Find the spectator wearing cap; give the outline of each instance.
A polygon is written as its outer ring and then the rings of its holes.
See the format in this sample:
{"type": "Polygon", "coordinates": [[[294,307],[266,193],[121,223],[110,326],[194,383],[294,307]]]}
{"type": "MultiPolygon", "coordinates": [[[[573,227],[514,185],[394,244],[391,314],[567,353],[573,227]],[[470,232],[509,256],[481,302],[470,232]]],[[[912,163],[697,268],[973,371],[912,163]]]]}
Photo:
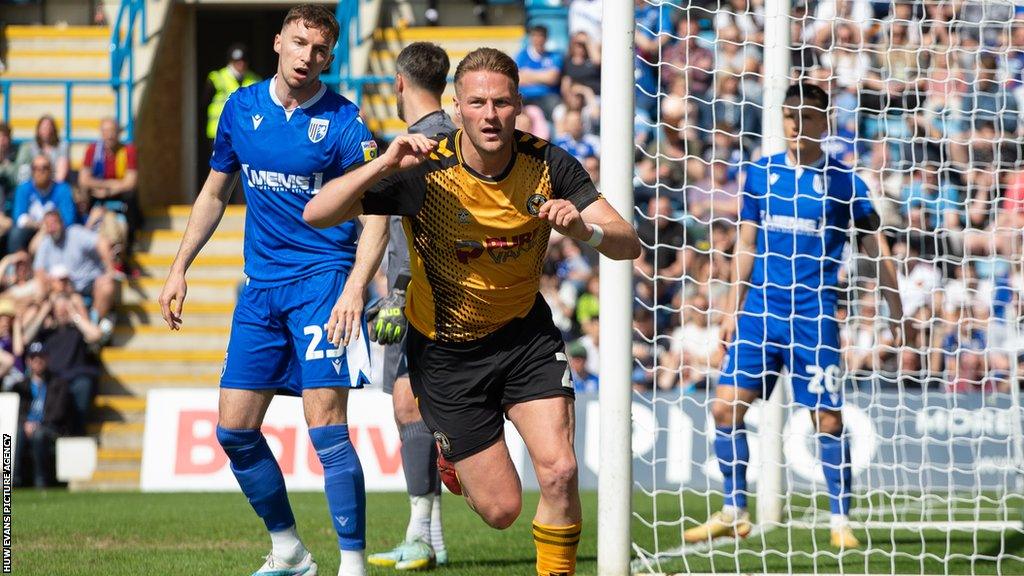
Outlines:
{"type": "Polygon", "coordinates": [[[515,59],[520,75],[520,90],[524,105],[536,105],[543,111],[547,120],[551,122],[553,110],[561,102],[560,89],[563,58],[561,54],[550,52],[545,48],[548,38],[548,31],[546,27],[538,25],[530,28],[528,33],[527,44],[520,50],[515,59]]]}
{"type": "Polygon", "coordinates": [[[261,78],[249,69],[247,49],[244,45],[236,43],[229,47],[227,56],[228,62],[225,67],[212,71],[207,75],[206,92],[206,100],[208,101],[206,135],[211,142],[215,139],[220,116],[228,97],[236,90],[259,82],[261,78]]]}
{"type": "Polygon", "coordinates": [[[76,292],[91,303],[99,319],[106,319],[112,311],[117,283],[114,275],[110,243],[98,233],[79,225],[73,225],[65,229],[62,217],[59,212],[52,210],[46,214],[43,224],[45,234],[38,246],[33,265],[37,277],[43,286],[50,286],[49,277],[60,266],[65,267],[76,292]]]}
{"type": "Polygon", "coordinates": [[[46,154],[40,154],[31,160],[31,179],[21,184],[16,190],[13,211],[14,228],[8,243],[8,251],[13,252],[26,249],[41,227],[44,217],[49,210],[57,211],[64,222],[73,222],[76,214],[72,191],[68,183],[54,182],[52,161],[46,154]]]}
{"type": "Polygon", "coordinates": [[[57,437],[67,434],[70,429],[71,415],[68,388],[66,381],[54,375],[49,366],[49,355],[42,342],[33,342],[28,348],[26,355],[27,370],[25,379],[16,387],[28,407],[20,430],[23,440],[19,445],[27,443],[31,450],[34,472],[33,485],[39,489],[55,485],[54,448],[57,437]]]}
{"type": "Polygon", "coordinates": [[[568,346],[569,365],[575,391],[578,393],[597,393],[599,389],[599,381],[598,376],[589,372],[587,368],[587,360],[588,354],[586,349],[580,342],[575,342],[568,346]]]}
{"type": "Polygon", "coordinates": [[[71,430],[74,435],[84,434],[88,411],[91,405],[100,373],[100,366],[94,352],[104,335],[100,327],[91,321],[87,310],[82,307],[81,303],[62,294],[52,294],[39,307],[34,316],[26,320],[24,331],[24,339],[42,342],[48,357],[49,370],[56,376],[66,381],[71,399],[71,430]]]}

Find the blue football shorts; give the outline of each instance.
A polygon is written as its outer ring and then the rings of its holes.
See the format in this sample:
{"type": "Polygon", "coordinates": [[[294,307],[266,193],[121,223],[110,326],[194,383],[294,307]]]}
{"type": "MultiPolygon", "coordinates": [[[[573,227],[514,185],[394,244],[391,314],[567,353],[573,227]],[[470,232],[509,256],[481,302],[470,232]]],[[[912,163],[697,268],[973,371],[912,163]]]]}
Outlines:
{"type": "Polygon", "coordinates": [[[787,369],[790,376],[793,399],[797,404],[813,409],[840,409],[843,401],[843,373],[840,362],[838,324],[834,319],[826,317],[806,318],[795,316],[784,319],[741,311],[737,316],[735,335],[724,360],[719,385],[733,386],[758,392],[761,398],[769,397],[783,368],[787,369]]]}
{"type": "Polygon", "coordinates": [[[236,305],[221,380],[221,387],[258,390],[276,389],[278,393],[299,396],[304,389],[330,387],[360,388],[369,382],[369,349],[364,318],[361,339],[345,348],[335,348],[327,339],[326,323],[347,279],[345,271],[335,270],[304,277],[287,284],[260,288],[255,282],[247,280],[236,305]]]}

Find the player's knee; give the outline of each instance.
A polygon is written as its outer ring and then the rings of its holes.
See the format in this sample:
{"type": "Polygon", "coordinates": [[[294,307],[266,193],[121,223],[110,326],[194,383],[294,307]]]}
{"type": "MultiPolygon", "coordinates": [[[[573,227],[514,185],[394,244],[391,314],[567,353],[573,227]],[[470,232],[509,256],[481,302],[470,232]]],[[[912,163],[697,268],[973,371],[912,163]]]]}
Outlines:
{"type": "Polygon", "coordinates": [[[396,397],[394,403],[394,417],[397,424],[402,425],[410,424],[418,421],[422,419],[414,398],[409,401],[404,397],[396,397]]]}
{"type": "Polygon", "coordinates": [[[241,429],[232,429],[216,426],[216,437],[221,447],[230,458],[234,458],[239,453],[253,446],[258,443],[262,436],[259,430],[241,429]]]}
{"type": "Polygon", "coordinates": [[[551,495],[567,494],[573,491],[576,484],[578,470],[575,456],[571,452],[563,456],[546,462],[537,463],[537,470],[538,480],[542,492],[551,495]]]}
{"type": "Polygon", "coordinates": [[[831,435],[835,436],[841,434],[843,429],[843,422],[841,412],[829,410],[819,410],[817,413],[817,429],[819,433],[831,435]]]}
{"type": "Polygon", "coordinates": [[[745,409],[746,408],[736,403],[732,403],[721,401],[714,401],[710,411],[717,427],[735,427],[738,422],[742,422],[745,409]]]}
{"type": "Polygon", "coordinates": [[[507,496],[499,499],[495,499],[484,505],[477,505],[476,509],[478,513],[485,522],[493,528],[501,530],[508,528],[514,523],[520,514],[521,510],[521,497],[517,494],[507,496]]]}

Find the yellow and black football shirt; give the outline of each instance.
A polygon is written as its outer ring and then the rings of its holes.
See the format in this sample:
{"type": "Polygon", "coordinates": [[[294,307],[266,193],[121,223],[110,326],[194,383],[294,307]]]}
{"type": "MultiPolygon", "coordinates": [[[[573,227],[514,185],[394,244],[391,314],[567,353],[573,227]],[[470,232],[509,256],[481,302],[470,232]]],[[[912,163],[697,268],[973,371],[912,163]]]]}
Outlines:
{"type": "Polygon", "coordinates": [[[509,166],[495,178],[485,177],[463,163],[459,147],[461,130],[442,136],[430,158],[418,167],[385,178],[365,194],[361,205],[365,214],[404,215],[404,226],[410,249],[412,277],[407,294],[406,315],[414,328],[434,341],[465,342],[485,337],[516,317],[524,317],[534,305],[551,228],[548,222],[537,217],[540,206],[550,199],[568,199],[581,211],[600,197],[582,165],[566,151],[532,135],[515,131],[516,149],[509,166]]]}

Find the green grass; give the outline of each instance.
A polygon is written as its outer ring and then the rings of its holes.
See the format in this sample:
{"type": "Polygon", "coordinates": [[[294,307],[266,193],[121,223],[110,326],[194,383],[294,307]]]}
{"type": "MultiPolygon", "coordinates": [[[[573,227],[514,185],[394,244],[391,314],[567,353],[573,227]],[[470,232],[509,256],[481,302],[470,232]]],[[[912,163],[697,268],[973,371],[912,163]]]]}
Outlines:
{"type": "MultiPolygon", "coordinates": [[[[102,576],[185,574],[246,575],[260,565],[270,543],[241,493],[209,494],[173,494],[37,492],[15,491],[13,505],[14,573],[19,575],[102,576]]],[[[870,550],[844,555],[842,570],[847,573],[1024,574],[1024,538],[1019,531],[941,534],[936,532],[874,530],[857,535],[872,542],[870,550]]],[[[739,544],[724,544],[662,562],[660,569],[669,572],[800,572],[839,573],[839,560],[827,554],[813,554],[814,550],[828,551],[828,532],[781,528],[739,544]]],[[[522,519],[504,533],[487,528],[458,497],[446,495],[444,514],[451,565],[434,573],[444,575],[532,575],[534,558],[529,521],[538,497],[526,494],[522,519]]],[[[633,538],[643,549],[652,550],[656,534],[661,551],[681,545],[680,509],[690,516],[703,517],[708,507],[707,499],[696,494],[635,496],[633,538]],[[652,519],[656,502],[658,519],[670,522],[653,529],[643,524],[652,519]]],[[[317,558],[324,576],[336,573],[338,557],[323,494],[301,493],[290,496],[302,537],[317,558]]],[[[368,499],[368,546],[371,552],[388,548],[403,536],[409,508],[404,494],[369,494],[368,499]]],[[[585,529],[579,552],[579,575],[596,573],[596,494],[584,495],[585,529]]],[[[370,574],[381,575],[393,572],[371,567],[370,574]]]]}

